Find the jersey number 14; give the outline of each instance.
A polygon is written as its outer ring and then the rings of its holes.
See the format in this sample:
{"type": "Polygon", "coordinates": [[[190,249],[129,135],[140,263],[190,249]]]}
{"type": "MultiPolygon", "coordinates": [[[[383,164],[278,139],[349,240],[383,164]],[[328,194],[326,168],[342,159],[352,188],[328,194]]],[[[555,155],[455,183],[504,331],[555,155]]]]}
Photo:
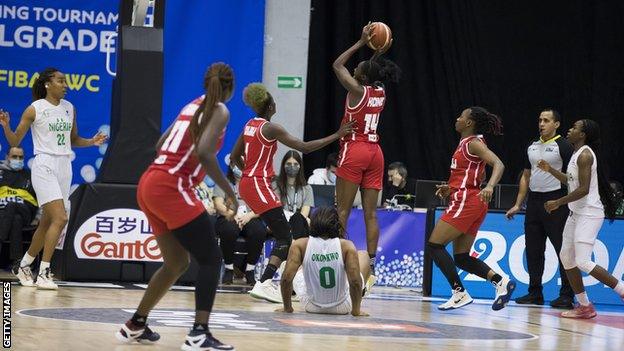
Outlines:
{"type": "Polygon", "coordinates": [[[368,134],[369,141],[373,142],[377,142],[378,137],[376,133],[377,133],[377,128],[379,121],[379,115],[378,113],[376,114],[365,114],[365,115],[364,119],[366,123],[365,125],[364,134],[368,134]]]}

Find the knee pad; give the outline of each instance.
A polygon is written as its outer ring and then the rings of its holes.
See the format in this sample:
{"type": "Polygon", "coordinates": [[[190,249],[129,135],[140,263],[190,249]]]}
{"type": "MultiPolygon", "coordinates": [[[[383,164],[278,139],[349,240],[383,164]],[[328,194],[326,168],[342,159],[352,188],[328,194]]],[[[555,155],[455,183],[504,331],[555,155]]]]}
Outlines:
{"type": "Polygon", "coordinates": [[[590,260],[586,260],[588,261],[578,262],[576,262],[576,265],[582,272],[589,273],[596,267],[596,263],[590,260]]]}
{"type": "Polygon", "coordinates": [[[292,239],[289,237],[290,238],[285,238],[277,239],[275,242],[271,255],[275,256],[279,258],[284,262],[287,258],[292,239]]]}

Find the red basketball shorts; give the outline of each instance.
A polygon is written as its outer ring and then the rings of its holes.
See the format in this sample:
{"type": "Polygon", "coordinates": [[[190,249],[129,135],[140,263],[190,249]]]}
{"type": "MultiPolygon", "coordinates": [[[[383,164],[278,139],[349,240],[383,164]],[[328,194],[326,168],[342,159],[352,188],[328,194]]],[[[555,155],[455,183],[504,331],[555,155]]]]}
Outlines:
{"type": "Polygon", "coordinates": [[[160,170],[149,170],[143,174],[139,182],[137,193],[137,200],[140,208],[146,216],[152,228],[154,235],[160,235],[181,227],[187,224],[206,211],[204,206],[195,193],[192,187],[194,185],[188,183],[188,178],[179,177],[160,170]]]}
{"type": "Polygon", "coordinates": [[[244,176],[239,183],[239,194],[251,210],[255,213],[259,215],[274,208],[282,206],[279,196],[272,189],[270,180],[263,177],[250,177],[244,176]]]}
{"type": "Polygon", "coordinates": [[[379,145],[375,143],[361,142],[350,141],[343,144],[340,151],[338,165],[336,172],[337,176],[353,183],[359,184],[361,188],[382,190],[384,172],[384,158],[383,153],[379,145]]]}
{"type": "Polygon", "coordinates": [[[471,235],[476,235],[478,230],[485,218],[489,206],[478,198],[479,189],[465,189],[454,191],[449,198],[450,203],[446,211],[440,219],[451,225],[463,233],[471,235]]]}

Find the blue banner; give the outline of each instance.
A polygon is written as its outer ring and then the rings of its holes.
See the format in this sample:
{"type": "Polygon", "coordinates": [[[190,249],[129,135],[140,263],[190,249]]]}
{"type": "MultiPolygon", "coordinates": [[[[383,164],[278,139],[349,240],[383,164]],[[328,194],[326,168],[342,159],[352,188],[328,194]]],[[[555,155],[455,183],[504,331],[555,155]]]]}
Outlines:
{"type": "MultiPolygon", "coordinates": [[[[472,257],[477,257],[486,263],[494,270],[509,276],[518,283],[514,298],[524,295],[528,290],[529,277],[526,263],[524,229],[524,214],[517,214],[513,220],[507,220],[503,213],[489,212],[479,231],[471,252],[472,257]]],[[[600,231],[594,247],[593,260],[599,265],[605,268],[618,279],[622,280],[624,273],[624,220],[619,219],[610,225],[606,220],[600,231]]],[[[546,299],[553,299],[558,296],[561,283],[559,276],[557,254],[548,240],[547,245],[544,275],[542,281],[546,299]]],[[[612,289],[599,282],[594,278],[585,274],[583,280],[589,299],[595,303],[612,304],[621,304],[621,299],[612,289]]],[[[491,285],[478,277],[460,270],[460,276],[471,297],[493,299],[495,291],[491,285]]],[[[433,263],[432,278],[432,296],[449,296],[451,291],[447,281],[439,269],[433,263]]],[[[436,210],[435,220],[437,223],[444,210],[436,210]]],[[[446,248],[452,253],[452,244],[446,248]]]]}
{"type": "MultiPolygon", "coordinates": [[[[69,89],[65,98],[74,104],[77,112],[77,122],[81,136],[89,138],[99,131],[109,134],[112,82],[115,69],[119,1],[83,0],[44,1],[6,0],[0,4],[0,107],[10,113],[12,131],[16,128],[22,113],[32,101],[31,88],[38,72],[51,65],[66,74],[69,89]]],[[[262,80],[264,32],[264,1],[244,1],[192,0],[192,1],[166,1],[164,41],[164,84],[162,129],[166,129],[185,104],[203,93],[203,75],[208,65],[216,61],[224,61],[234,68],[236,79],[235,95],[228,105],[231,112],[231,119],[222,154],[230,151],[244,123],[253,113],[242,104],[242,90],[247,83],[262,80]]],[[[100,147],[74,149],[73,174],[73,188],[82,183],[94,181],[107,145],[100,147]]],[[[25,150],[28,163],[32,162],[32,137],[28,132],[21,144],[25,150]]],[[[0,158],[4,158],[8,147],[5,136],[0,136],[0,158]]],[[[151,24],[153,12],[150,8],[146,22],[151,24]]]]}
{"type": "Polygon", "coordinates": [[[249,83],[262,81],[263,50],[264,44],[264,1],[215,1],[196,0],[192,1],[167,1],[166,6],[165,29],[165,61],[163,115],[162,130],[166,129],[184,105],[203,93],[203,78],[207,67],[213,62],[222,61],[230,65],[233,69],[235,77],[235,93],[227,105],[230,111],[230,120],[222,149],[219,155],[220,164],[225,167],[224,160],[231,150],[245,123],[254,116],[252,111],[243,104],[242,97],[242,89],[249,83]]]}
{"type": "MultiPolygon", "coordinates": [[[[392,211],[379,209],[376,213],[380,232],[377,256],[376,273],[378,280],[376,285],[404,287],[421,287],[423,278],[424,253],[426,213],[405,211],[392,211]]],[[[348,238],[354,242],[358,250],[366,250],[366,234],[363,211],[359,209],[353,209],[348,222],[348,238]]]]}

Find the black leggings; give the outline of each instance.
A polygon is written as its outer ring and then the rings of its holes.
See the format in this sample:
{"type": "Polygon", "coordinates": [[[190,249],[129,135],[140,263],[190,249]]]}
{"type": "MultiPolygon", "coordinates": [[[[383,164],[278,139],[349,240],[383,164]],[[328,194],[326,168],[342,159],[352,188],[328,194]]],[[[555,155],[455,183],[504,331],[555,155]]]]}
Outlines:
{"type": "Polygon", "coordinates": [[[203,213],[194,220],[180,228],[173,230],[173,235],[190,254],[195,259],[199,266],[196,282],[195,297],[196,310],[211,312],[217,288],[220,272],[222,256],[221,251],[216,241],[214,228],[207,213],[203,213]]]}
{"type": "Polygon", "coordinates": [[[287,257],[289,248],[292,240],[292,236],[290,226],[283,212],[283,207],[277,207],[263,213],[260,216],[270,229],[275,240],[275,244],[270,255],[280,258],[283,262],[287,257]]]}
{"type": "Polygon", "coordinates": [[[291,217],[289,221],[289,226],[290,224],[293,240],[299,239],[300,238],[309,236],[309,227],[308,223],[306,219],[300,212],[295,212],[291,217]]]}
{"type": "Polygon", "coordinates": [[[255,265],[257,262],[262,250],[262,246],[266,238],[267,234],[266,226],[261,219],[255,218],[249,221],[241,230],[235,222],[229,221],[224,216],[218,216],[216,223],[215,228],[220,240],[220,244],[225,264],[233,264],[234,260],[234,254],[236,241],[239,236],[246,237],[245,245],[247,254],[245,263],[255,265]]]}

